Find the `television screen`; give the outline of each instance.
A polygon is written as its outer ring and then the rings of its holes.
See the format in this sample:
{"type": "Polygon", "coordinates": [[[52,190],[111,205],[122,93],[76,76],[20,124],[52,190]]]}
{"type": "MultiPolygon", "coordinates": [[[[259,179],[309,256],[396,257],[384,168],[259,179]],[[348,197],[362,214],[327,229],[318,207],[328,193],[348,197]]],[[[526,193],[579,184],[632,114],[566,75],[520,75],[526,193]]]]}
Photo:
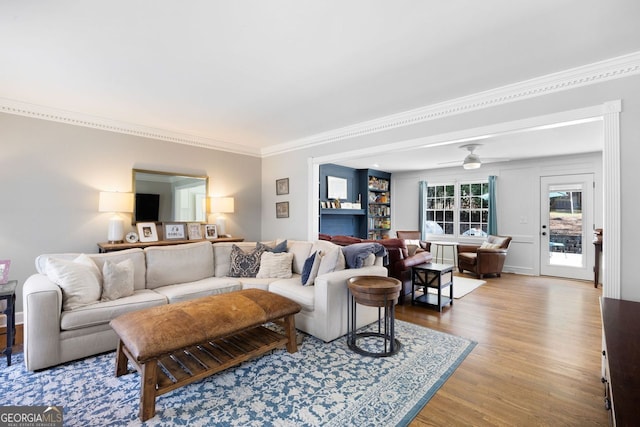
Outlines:
{"type": "Polygon", "coordinates": [[[135,198],[135,220],[139,222],[157,222],[159,219],[159,202],[160,194],[152,194],[136,193],[135,198]]]}

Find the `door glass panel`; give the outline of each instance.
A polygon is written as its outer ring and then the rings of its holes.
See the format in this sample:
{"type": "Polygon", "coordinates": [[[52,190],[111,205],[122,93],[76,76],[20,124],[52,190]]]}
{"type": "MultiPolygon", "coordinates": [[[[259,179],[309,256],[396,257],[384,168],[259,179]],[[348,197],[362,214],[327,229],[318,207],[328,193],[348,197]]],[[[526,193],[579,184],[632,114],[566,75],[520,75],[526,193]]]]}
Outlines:
{"type": "Polygon", "coordinates": [[[582,236],[584,235],[583,228],[583,215],[582,206],[583,194],[581,185],[549,186],[549,265],[581,267],[584,265],[582,236]]]}

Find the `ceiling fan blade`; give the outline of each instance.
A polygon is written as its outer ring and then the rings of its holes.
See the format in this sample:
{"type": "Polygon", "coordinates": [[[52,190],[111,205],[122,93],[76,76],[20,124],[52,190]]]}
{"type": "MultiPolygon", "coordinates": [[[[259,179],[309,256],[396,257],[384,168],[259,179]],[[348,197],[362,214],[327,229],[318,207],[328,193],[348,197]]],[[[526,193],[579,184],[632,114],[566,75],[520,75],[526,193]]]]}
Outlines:
{"type": "Polygon", "coordinates": [[[457,164],[460,165],[464,162],[461,160],[455,160],[457,161],[440,162],[436,164],[441,165],[453,165],[457,164]]]}

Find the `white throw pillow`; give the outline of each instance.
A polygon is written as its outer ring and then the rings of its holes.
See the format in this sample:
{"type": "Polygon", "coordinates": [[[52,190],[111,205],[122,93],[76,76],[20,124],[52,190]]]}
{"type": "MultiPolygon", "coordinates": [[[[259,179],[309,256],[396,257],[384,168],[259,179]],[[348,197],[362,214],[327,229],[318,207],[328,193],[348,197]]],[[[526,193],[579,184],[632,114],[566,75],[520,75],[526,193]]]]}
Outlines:
{"type": "Polygon", "coordinates": [[[318,270],[317,275],[321,275],[335,271],[344,269],[344,257],[341,250],[341,247],[333,243],[322,240],[318,240],[314,242],[311,252],[315,252],[322,253],[321,263],[318,270]],[[342,266],[340,269],[340,261],[342,261],[342,266]]]}
{"type": "Polygon", "coordinates": [[[500,245],[498,244],[493,244],[486,241],[481,244],[480,248],[489,248],[493,249],[496,248],[500,248],[500,245]]]}
{"type": "Polygon", "coordinates": [[[256,276],[258,278],[292,278],[292,268],[293,254],[285,252],[276,253],[270,252],[264,252],[261,257],[259,270],[256,276]]]}
{"type": "Polygon", "coordinates": [[[127,259],[117,264],[107,260],[103,266],[103,285],[101,301],[112,301],[124,297],[130,296],[134,294],[134,265],[132,259],[127,259]]]}
{"type": "Polygon", "coordinates": [[[63,310],[68,311],[98,302],[102,292],[100,280],[100,272],[95,264],[90,258],[83,254],[71,261],[54,258],[48,258],[46,268],[48,279],[55,283],[61,288],[63,296],[63,310]]]}

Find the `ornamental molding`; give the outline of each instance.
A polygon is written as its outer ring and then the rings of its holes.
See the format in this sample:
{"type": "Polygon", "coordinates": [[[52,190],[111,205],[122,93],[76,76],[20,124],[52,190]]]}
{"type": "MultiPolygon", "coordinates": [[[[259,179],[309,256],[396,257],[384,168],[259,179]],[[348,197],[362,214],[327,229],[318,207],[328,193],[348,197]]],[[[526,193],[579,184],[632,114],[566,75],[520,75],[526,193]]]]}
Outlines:
{"type": "Polygon", "coordinates": [[[180,133],[172,131],[93,116],[86,114],[32,104],[0,97],[0,112],[62,123],[130,135],[175,143],[251,156],[260,157],[259,149],[214,139],[180,133]]]}
{"type": "Polygon", "coordinates": [[[266,157],[398,128],[460,114],[599,83],[640,74],[640,52],[635,52],[630,54],[543,76],[463,97],[383,117],[261,149],[210,138],[192,135],[74,112],[4,98],[0,98],[0,112],[142,137],[245,155],[260,157],[266,157]]]}
{"type": "Polygon", "coordinates": [[[391,115],[322,133],[271,147],[261,150],[264,157],[375,133],[478,110],[510,103],[567,90],[640,74],[640,51],[630,54],[539,77],[443,102],[391,115]]]}

